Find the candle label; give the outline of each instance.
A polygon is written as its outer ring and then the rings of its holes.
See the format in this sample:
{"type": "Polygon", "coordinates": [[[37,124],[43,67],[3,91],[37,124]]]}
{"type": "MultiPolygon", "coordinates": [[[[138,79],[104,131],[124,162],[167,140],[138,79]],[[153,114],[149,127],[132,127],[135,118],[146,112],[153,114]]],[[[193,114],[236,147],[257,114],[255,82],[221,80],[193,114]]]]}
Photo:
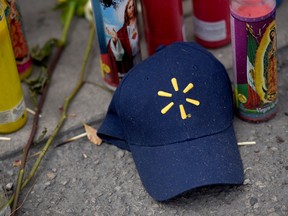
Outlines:
{"type": "Polygon", "coordinates": [[[235,99],[238,115],[245,120],[257,122],[268,120],[276,114],[277,94],[277,70],[276,47],[276,33],[275,10],[263,17],[257,18],[246,18],[240,17],[232,12],[231,16],[232,30],[232,36],[234,39],[232,42],[234,58],[234,66],[235,78],[234,89],[235,99]]]}
{"type": "Polygon", "coordinates": [[[224,40],[225,39],[227,38],[226,25],[226,24],[225,20],[221,20],[216,22],[209,22],[203,21],[194,17],[194,19],[195,35],[199,38],[203,40],[211,42],[224,40]]]}
{"type": "Polygon", "coordinates": [[[120,81],[124,76],[133,66],[141,61],[140,44],[140,39],[137,25],[136,6],[135,0],[130,0],[105,2],[96,0],[92,0],[92,6],[97,33],[97,37],[100,49],[100,67],[105,84],[114,91],[120,81]]]}
{"type": "Polygon", "coordinates": [[[0,111],[0,125],[3,124],[12,123],[10,122],[15,122],[22,117],[25,111],[25,104],[23,98],[22,98],[18,104],[14,107],[11,108],[11,109],[3,111],[0,111]]]}

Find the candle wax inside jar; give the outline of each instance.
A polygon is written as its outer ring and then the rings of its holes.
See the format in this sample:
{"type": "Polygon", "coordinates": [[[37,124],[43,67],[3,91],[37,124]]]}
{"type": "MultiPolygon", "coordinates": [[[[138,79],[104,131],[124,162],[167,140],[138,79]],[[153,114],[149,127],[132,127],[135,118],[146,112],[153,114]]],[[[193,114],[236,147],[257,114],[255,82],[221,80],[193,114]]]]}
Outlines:
{"type": "Polygon", "coordinates": [[[239,6],[239,7],[234,9],[233,12],[242,17],[251,18],[255,18],[264,16],[271,12],[273,9],[270,5],[266,4],[261,4],[263,5],[251,5],[239,6]]]}

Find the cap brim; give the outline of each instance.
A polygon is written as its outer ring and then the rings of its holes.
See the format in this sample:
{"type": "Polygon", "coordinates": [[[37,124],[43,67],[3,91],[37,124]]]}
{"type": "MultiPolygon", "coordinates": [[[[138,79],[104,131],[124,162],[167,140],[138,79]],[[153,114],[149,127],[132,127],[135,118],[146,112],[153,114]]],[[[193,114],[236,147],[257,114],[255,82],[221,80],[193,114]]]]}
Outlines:
{"type": "Polygon", "coordinates": [[[151,147],[135,145],[129,145],[140,177],[143,185],[148,192],[155,200],[162,201],[170,199],[187,191],[198,187],[210,185],[227,184],[237,185],[243,183],[244,176],[242,163],[234,131],[232,124],[230,127],[220,133],[179,143],[151,147]]]}

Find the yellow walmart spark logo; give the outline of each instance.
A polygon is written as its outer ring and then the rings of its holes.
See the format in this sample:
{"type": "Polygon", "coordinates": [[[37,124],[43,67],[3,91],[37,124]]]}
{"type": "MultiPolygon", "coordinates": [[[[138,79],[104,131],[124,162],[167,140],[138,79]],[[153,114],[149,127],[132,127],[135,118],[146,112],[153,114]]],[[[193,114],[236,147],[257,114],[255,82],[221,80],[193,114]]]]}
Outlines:
{"type": "MultiPolygon", "coordinates": [[[[183,120],[192,115],[187,115],[183,104],[180,104],[179,107],[180,113],[183,120]]],[[[174,105],[174,102],[170,102],[169,104],[164,107],[161,111],[162,114],[166,114],[174,105]]],[[[163,91],[158,91],[158,96],[171,98],[174,96],[172,95],[174,94],[163,91]]],[[[179,90],[178,84],[176,78],[172,78],[171,81],[173,87],[175,92],[178,92],[179,90]]],[[[199,106],[200,104],[201,103],[197,100],[189,98],[186,98],[186,102],[190,103],[196,106],[199,106]]],[[[190,83],[184,88],[183,93],[185,94],[191,90],[194,86],[192,83],[190,83]]]]}

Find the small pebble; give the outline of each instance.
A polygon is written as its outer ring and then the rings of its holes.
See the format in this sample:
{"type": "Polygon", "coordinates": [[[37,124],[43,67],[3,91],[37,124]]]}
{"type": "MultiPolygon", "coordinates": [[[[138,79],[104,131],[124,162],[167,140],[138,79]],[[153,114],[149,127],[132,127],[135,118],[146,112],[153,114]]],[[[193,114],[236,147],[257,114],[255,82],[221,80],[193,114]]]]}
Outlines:
{"type": "Polygon", "coordinates": [[[116,153],[116,157],[120,159],[124,157],[125,153],[124,155],[124,151],[119,151],[116,153]]]}
{"type": "Polygon", "coordinates": [[[243,184],[246,185],[251,185],[252,184],[250,179],[245,179],[243,184]]]}
{"type": "Polygon", "coordinates": [[[47,182],[43,185],[48,186],[52,185],[51,184],[51,182],[47,182]]]}
{"type": "Polygon", "coordinates": [[[7,191],[11,191],[13,187],[13,183],[8,183],[7,185],[6,183],[5,190],[7,191]]]}
{"type": "Polygon", "coordinates": [[[14,175],[14,171],[13,170],[9,170],[8,172],[7,170],[7,174],[10,176],[13,176],[14,175]]]}
{"type": "Polygon", "coordinates": [[[254,197],[250,198],[250,202],[249,200],[251,206],[254,206],[257,202],[258,204],[258,199],[254,197]]]}
{"type": "Polygon", "coordinates": [[[62,181],[61,184],[65,186],[68,182],[67,179],[66,181],[62,181]]]}

